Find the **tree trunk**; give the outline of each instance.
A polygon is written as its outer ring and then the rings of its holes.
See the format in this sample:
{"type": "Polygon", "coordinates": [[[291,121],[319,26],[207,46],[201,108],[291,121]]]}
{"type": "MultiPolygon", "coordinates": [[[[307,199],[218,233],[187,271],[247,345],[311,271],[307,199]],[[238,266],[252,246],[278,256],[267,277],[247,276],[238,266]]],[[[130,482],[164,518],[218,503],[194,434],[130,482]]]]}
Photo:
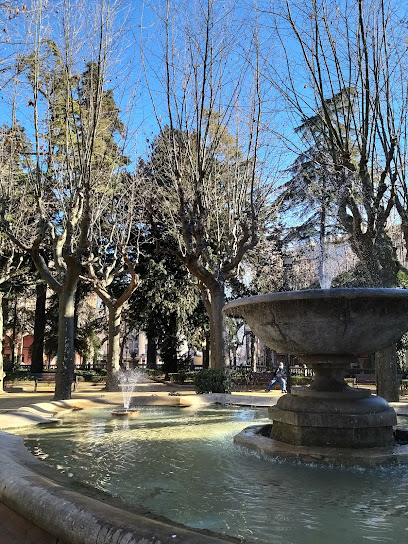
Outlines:
{"type": "Polygon", "coordinates": [[[257,361],[256,352],[255,335],[254,335],[251,330],[250,337],[250,351],[251,355],[250,362],[251,360],[250,366],[253,372],[257,372],[257,361]]]}
{"type": "Polygon", "coordinates": [[[148,346],[147,347],[147,368],[152,369],[157,369],[157,353],[156,338],[156,334],[155,327],[153,322],[149,322],[146,333],[147,337],[148,346]]]}
{"type": "Polygon", "coordinates": [[[205,340],[205,345],[203,348],[203,352],[202,365],[203,369],[205,369],[209,368],[210,360],[210,339],[209,335],[206,335],[205,340]]]}
{"type": "Polygon", "coordinates": [[[17,352],[17,368],[20,369],[23,361],[23,354],[24,340],[24,336],[23,336],[21,331],[20,330],[19,336],[19,340],[17,344],[18,349],[17,352]]]}
{"type": "Polygon", "coordinates": [[[121,313],[122,307],[119,308],[112,304],[108,306],[109,314],[109,323],[108,328],[109,332],[107,366],[107,372],[106,391],[119,391],[118,379],[117,375],[120,369],[120,335],[121,313]]]}
{"type": "Polygon", "coordinates": [[[271,370],[273,367],[273,350],[267,346],[264,346],[265,358],[265,362],[266,370],[271,370]]]}
{"type": "Polygon", "coordinates": [[[178,343],[178,338],[177,334],[178,330],[177,323],[177,317],[175,313],[169,315],[169,325],[166,337],[163,343],[162,355],[163,357],[163,369],[165,372],[165,376],[167,380],[169,373],[176,373],[178,370],[177,349],[178,343]]]}
{"type": "Polygon", "coordinates": [[[126,330],[126,327],[125,330],[121,339],[120,344],[119,366],[119,368],[128,368],[128,359],[125,364],[124,362],[125,349],[127,342],[130,331],[126,330]]]}
{"type": "Polygon", "coordinates": [[[16,369],[16,350],[17,338],[16,340],[17,332],[17,298],[15,298],[14,302],[13,315],[12,330],[12,334],[10,340],[10,350],[11,366],[13,373],[16,369]]]}
{"type": "Polygon", "coordinates": [[[44,340],[46,321],[46,294],[47,288],[46,284],[42,282],[38,282],[36,286],[36,304],[35,311],[34,334],[34,338],[32,347],[31,366],[32,372],[39,373],[43,371],[44,340]]]}
{"type": "Polygon", "coordinates": [[[396,378],[397,374],[397,361],[396,346],[394,343],[393,345],[375,354],[376,375],[377,387],[377,394],[389,402],[399,402],[399,385],[396,378]]]}
{"type": "Polygon", "coordinates": [[[3,347],[4,349],[3,342],[4,337],[3,316],[3,294],[4,293],[0,292],[0,394],[4,393],[3,392],[4,378],[5,376],[3,364],[3,347]]]}
{"type": "Polygon", "coordinates": [[[54,400],[65,400],[71,398],[71,389],[74,372],[75,351],[74,344],[75,320],[74,316],[75,310],[75,304],[76,282],[70,288],[70,282],[66,282],[59,296],[59,313],[58,336],[58,354],[56,383],[54,400]]]}
{"type": "Polygon", "coordinates": [[[211,360],[210,364],[211,368],[216,368],[221,369],[229,366],[229,352],[227,344],[225,322],[222,310],[225,304],[225,294],[223,286],[219,285],[211,290],[211,306],[210,327],[211,349],[211,360]]]}

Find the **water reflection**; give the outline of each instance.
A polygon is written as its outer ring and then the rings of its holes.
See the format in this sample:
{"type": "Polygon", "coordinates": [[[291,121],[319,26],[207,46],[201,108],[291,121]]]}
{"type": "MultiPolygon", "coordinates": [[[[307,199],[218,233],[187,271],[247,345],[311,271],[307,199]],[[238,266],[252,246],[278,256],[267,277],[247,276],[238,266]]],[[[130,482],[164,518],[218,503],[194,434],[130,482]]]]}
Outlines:
{"type": "Polygon", "coordinates": [[[249,424],[268,421],[266,410],[209,408],[197,411],[176,408],[142,407],[140,416],[133,419],[112,418],[109,411],[78,412],[63,420],[63,426],[33,430],[25,439],[34,454],[53,466],[89,484],[120,496],[130,503],[138,504],[186,525],[223,532],[245,539],[260,540],[276,544],[359,543],[368,540],[376,542],[404,542],[408,534],[408,467],[381,469],[342,469],[275,461],[250,452],[233,444],[232,437],[249,424]]]}

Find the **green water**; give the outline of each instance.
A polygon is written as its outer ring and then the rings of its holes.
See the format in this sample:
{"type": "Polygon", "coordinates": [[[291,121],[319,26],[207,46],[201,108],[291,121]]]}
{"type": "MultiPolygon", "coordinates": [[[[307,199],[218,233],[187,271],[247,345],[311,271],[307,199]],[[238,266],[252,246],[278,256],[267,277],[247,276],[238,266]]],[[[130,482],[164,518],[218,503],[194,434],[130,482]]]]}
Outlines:
{"type": "Polygon", "coordinates": [[[140,407],[141,414],[133,419],[114,418],[107,410],[77,412],[64,418],[61,426],[50,428],[36,428],[25,433],[26,444],[35,455],[69,476],[121,497],[129,503],[143,506],[154,512],[192,527],[205,528],[250,540],[259,540],[276,544],[355,544],[364,542],[387,543],[402,543],[408,541],[408,467],[363,469],[321,467],[267,459],[234,445],[233,436],[248,425],[268,422],[266,410],[245,408],[231,409],[208,407],[197,411],[187,408],[140,407]]]}

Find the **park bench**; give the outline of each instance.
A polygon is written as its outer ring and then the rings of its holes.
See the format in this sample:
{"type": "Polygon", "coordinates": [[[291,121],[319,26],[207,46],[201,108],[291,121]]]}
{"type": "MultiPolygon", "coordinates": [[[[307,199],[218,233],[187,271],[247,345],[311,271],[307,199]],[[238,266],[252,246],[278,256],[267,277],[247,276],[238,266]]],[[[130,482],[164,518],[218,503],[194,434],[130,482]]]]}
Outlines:
{"type": "MultiPolygon", "coordinates": [[[[55,384],[56,377],[56,373],[54,372],[45,372],[43,373],[38,373],[34,374],[34,378],[35,382],[34,390],[36,393],[39,382],[40,383],[53,383],[55,384]]],[[[75,392],[78,381],[78,377],[75,373],[74,375],[73,384],[73,389],[75,392]]]]}
{"type": "Polygon", "coordinates": [[[272,378],[273,374],[272,372],[254,372],[246,369],[233,376],[234,387],[238,389],[244,387],[246,390],[254,388],[265,388],[272,378]]]}
{"type": "MultiPolygon", "coordinates": [[[[375,374],[367,374],[361,373],[363,374],[357,374],[354,379],[354,385],[358,387],[360,385],[376,385],[376,378],[375,374]]],[[[402,377],[401,375],[397,375],[397,382],[399,385],[402,393],[404,385],[403,382],[402,377]]]]}
{"type": "Polygon", "coordinates": [[[357,374],[354,379],[354,382],[355,386],[364,385],[376,385],[376,378],[375,374],[357,374]]]}
{"type": "Polygon", "coordinates": [[[274,372],[257,372],[252,374],[252,385],[255,387],[265,389],[273,378],[274,376],[274,372]]]}

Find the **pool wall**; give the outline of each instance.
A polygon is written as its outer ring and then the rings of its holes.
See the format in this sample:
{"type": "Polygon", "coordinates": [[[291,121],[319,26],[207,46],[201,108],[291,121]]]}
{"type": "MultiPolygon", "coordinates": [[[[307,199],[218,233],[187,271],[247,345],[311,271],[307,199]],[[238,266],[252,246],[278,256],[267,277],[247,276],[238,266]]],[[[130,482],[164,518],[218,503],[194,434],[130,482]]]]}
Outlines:
{"type": "Polygon", "coordinates": [[[199,544],[236,543],[240,540],[207,531],[199,531],[176,524],[140,509],[127,508],[109,495],[92,488],[87,489],[81,484],[52,469],[36,458],[26,449],[22,438],[0,430],[0,525],[1,543],[8,544],[164,544],[170,543],[199,544]],[[7,535],[7,540],[2,539],[7,535]]]}

